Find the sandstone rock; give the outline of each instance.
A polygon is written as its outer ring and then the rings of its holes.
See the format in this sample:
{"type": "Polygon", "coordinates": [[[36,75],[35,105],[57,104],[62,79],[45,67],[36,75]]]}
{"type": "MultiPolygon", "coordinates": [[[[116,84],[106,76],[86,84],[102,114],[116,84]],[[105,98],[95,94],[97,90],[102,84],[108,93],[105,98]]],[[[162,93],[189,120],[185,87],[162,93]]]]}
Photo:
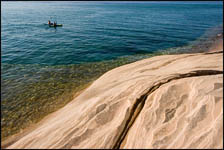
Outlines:
{"type": "Polygon", "coordinates": [[[222,148],[223,118],[222,97],[223,99],[223,75],[214,75],[208,76],[194,77],[176,80],[175,80],[163,85],[150,95],[147,98],[143,109],[129,131],[123,143],[122,148],[148,148],[152,149],[163,148],[183,148],[187,149],[196,148],[222,148]]]}
{"type": "Polygon", "coordinates": [[[222,148],[223,133],[222,135],[223,126],[222,122],[223,116],[223,110],[222,106],[223,100],[223,94],[222,90],[223,80],[223,52],[205,53],[157,56],[119,67],[108,72],[103,75],[81,94],[63,108],[52,114],[46,119],[43,120],[39,126],[24,136],[19,138],[10,144],[7,148],[222,148]]]}

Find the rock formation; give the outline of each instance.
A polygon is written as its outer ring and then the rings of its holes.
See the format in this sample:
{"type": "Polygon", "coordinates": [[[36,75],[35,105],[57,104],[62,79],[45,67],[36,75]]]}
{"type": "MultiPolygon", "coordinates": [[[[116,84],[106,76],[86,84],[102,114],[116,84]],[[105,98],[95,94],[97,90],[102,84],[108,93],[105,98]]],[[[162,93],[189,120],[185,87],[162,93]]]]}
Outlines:
{"type": "Polygon", "coordinates": [[[223,148],[223,67],[223,52],[217,52],[190,54],[156,56],[116,68],[104,74],[81,94],[63,108],[55,112],[42,121],[37,127],[21,137],[12,139],[4,146],[7,148],[223,148]]]}

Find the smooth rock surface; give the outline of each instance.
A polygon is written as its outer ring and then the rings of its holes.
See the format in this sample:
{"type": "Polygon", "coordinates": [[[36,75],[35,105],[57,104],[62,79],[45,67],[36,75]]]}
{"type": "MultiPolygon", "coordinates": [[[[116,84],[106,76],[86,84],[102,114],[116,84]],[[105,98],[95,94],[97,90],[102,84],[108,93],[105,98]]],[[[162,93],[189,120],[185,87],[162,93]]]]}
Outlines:
{"type": "Polygon", "coordinates": [[[51,114],[48,118],[43,120],[40,125],[33,130],[9,144],[8,148],[223,148],[222,144],[223,136],[222,132],[223,128],[223,110],[222,106],[223,100],[223,78],[222,74],[223,68],[223,53],[212,53],[208,54],[202,53],[196,54],[166,55],[149,58],[116,68],[108,72],[103,75],[81,94],[63,108],[51,114]]]}
{"type": "Polygon", "coordinates": [[[122,148],[141,148],[141,147],[153,149],[162,148],[183,148],[187,149],[198,148],[222,148],[223,138],[222,139],[223,127],[223,88],[223,82],[222,84],[223,75],[211,75],[213,76],[194,77],[176,80],[162,86],[149,96],[143,109],[130,130],[129,131],[122,148]]]}

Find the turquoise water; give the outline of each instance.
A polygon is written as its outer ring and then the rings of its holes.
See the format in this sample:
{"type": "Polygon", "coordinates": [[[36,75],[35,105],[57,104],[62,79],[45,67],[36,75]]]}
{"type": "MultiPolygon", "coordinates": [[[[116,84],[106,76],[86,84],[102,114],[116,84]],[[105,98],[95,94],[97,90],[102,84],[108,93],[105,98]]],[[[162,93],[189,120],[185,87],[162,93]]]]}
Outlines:
{"type": "Polygon", "coordinates": [[[203,2],[199,3],[167,2],[163,3],[143,2],[140,3],[108,2],[2,2],[2,62],[12,64],[46,64],[51,65],[68,64],[72,64],[113,59],[119,56],[153,52],[159,49],[163,49],[185,45],[201,36],[206,30],[223,22],[222,6],[222,2],[203,2]],[[65,26],[55,29],[42,25],[47,22],[50,17],[55,18],[59,24],[63,24],[65,26]]]}
{"type": "Polygon", "coordinates": [[[72,99],[75,92],[79,91],[83,87],[107,71],[115,67],[151,56],[158,52],[168,51],[174,49],[180,52],[184,52],[184,48],[177,47],[187,47],[199,39],[206,38],[206,34],[223,24],[223,6],[222,2],[1,2],[2,28],[1,37],[1,59],[2,63],[1,70],[2,74],[1,85],[2,118],[1,122],[3,137],[6,137],[17,132],[31,123],[36,121],[40,118],[64,105],[72,99]],[[63,25],[63,27],[53,28],[44,25],[49,19],[63,25]]]}

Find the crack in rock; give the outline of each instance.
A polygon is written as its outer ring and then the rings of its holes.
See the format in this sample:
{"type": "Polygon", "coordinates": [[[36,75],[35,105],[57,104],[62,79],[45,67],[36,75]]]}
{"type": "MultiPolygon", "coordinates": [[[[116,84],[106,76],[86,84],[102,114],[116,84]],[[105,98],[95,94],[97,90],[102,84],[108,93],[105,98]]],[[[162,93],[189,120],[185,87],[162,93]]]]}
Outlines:
{"type": "Polygon", "coordinates": [[[136,99],[136,100],[132,108],[131,109],[129,117],[126,122],[124,127],[112,148],[115,149],[119,149],[129,130],[140,113],[144,106],[146,100],[149,95],[156,90],[162,85],[170,82],[171,81],[185,78],[201,76],[215,75],[219,74],[223,74],[223,71],[217,70],[196,70],[188,73],[182,74],[175,74],[174,76],[166,78],[162,80],[158,81],[143,94],[140,98],[136,99]]]}

